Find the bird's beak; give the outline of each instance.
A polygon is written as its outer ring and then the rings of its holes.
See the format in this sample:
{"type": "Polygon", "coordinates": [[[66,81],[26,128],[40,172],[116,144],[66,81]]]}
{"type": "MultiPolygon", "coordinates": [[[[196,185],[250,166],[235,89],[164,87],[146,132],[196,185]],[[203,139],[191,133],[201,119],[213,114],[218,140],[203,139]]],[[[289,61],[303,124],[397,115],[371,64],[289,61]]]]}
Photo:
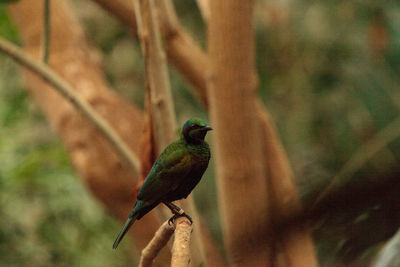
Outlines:
{"type": "Polygon", "coordinates": [[[202,128],[204,129],[202,130],[209,131],[213,130],[213,128],[209,126],[206,126],[202,128]]]}

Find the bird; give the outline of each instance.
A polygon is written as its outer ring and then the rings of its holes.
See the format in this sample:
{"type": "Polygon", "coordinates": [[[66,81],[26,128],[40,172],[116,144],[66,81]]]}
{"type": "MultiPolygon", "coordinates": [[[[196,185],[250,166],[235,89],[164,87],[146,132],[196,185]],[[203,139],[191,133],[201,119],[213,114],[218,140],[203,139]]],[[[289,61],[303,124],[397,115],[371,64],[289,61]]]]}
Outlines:
{"type": "Polygon", "coordinates": [[[210,149],[208,144],[205,140],[206,133],[213,129],[201,119],[194,117],[185,122],[179,134],[179,139],[167,146],[154,163],[138,192],[137,196],[137,200],[127,220],[117,236],[113,245],[113,249],[116,249],[124,236],[135,221],[140,219],[151,210],[161,203],[165,204],[172,212],[174,215],[169,221],[169,223],[178,217],[183,216],[187,217],[192,224],[192,219],[181,209],[171,202],[187,197],[199,182],[207,168],[211,157],[210,149]]]}

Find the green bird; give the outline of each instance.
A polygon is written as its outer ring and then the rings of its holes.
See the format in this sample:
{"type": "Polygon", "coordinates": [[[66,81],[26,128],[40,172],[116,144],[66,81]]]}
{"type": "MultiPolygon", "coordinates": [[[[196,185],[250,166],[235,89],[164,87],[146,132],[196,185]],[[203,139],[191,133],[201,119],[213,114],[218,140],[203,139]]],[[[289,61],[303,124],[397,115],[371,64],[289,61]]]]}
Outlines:
{"type": "Polygon", "coordinates": [[[171,202],[187,197],[198,183],[206,170],[211,156],[209,146],[204,140],[208,131],[213,130],[204,121],[198,118],[192,118],[185,123],[180,134],[180,138],[169,145],[165,149],[154,163],[149,173],[144,182],[138,191],[137,200],[126,222],[119,233],[113,245],[114,250],[118,245],[126,233],[135,221],[141,218],[159,204],[164,203],[175,214],[169,221],[181,216],[185,216],[192,222],[191,218],[187,215],[178,207],[171,202]]]}

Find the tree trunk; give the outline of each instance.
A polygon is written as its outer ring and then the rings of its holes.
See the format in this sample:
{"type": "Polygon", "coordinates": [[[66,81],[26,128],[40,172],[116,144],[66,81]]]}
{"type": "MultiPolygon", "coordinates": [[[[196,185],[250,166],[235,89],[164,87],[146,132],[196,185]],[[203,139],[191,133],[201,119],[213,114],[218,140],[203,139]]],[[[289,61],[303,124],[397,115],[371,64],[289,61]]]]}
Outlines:
{"type": "Polygon", "coordinates": [[[269,265],[268,231],[269,227],[268,200],[267,184],[263,165],[261,124],[258,118],[255,103],[257,97],[256,78],[254,66],[254,40],[252,26],[253,1],[232,0],[232,1],[216,0],[210,2],[211,14],[209,22],[208,42],[210,74],[208,87],[209,105],[212,120],[212,124],[215,129],[214,138],[214,153],[216,161],[217,179],[222,225],[228,259],[232,265],[241,266],[264,266],[269,265]]]}
{"type": "Polygon", "coordinates": [[[297,192],[293,179],[293,175],[287,157],[281,144],[266,110],[264,111],[261,103],[257,101],[258,110],[264,112],[259,112],[259,117],[263,125],[264,157],[265,165],[267,169],[269,184],[272,219],[275,228],[274,233],[274,246],[279,249],[274,256],[275,266],[290,267],[311,267],[318,266],[312,238],[307,228],[299,222],[294,219],[303,212],[300,199],[297,192]]]}
{"type": "MultiPolygon", "coordinates": [[[[262,122],[264,164],[266,169],[268,184],[271,197],[271,210],[275,223],[283,222],[285,217],[292,212],[291,217],[302,212],[301,204],[299,199],[290,165],[286,155],[267,112],[260,101],[255,102],[257,109],[257,115],[262,122]]],[[[209,58],[188,34],[180,24],[174,12],[161,12],[163,20],[163,32],[167,48],[166,50],[168,58],[175,66],[181,74],[193,87],[200,103],[207,107],[208,98],[206,92],[206,72],[209,62],[209,58]]],[[[281,237],[275,236],[279,241],[286,264],[299,263],[306,264],[303,266],[316,266],[317,262],[311,236],[306,228],[301,226],[295,226],[296,230],[291,230],[285,233],[285,237],[281,237]]],[[[99,0],[92,0],[98,2],[103,2],[102,6],[124,23],[134,28],[135,24],[128,21],[119,10],[129,9],[129,0],[118,0],[120,6],[116,7],[107,1],[99,0]]]]}
{"type": "MultiPolygon", "coordinates": [[[[52,127],[62,140],[68,150],[71,161],[86,185],[94,195],[112,214],[121,219],[125,220],[133,206],[136,192],[135,188],[137,177],[134,177],[112,148],[99,133],[90,126],[71,105],[44,82],[31,73],[25,71],[26,83],[30,93],[42,110],[52,127]]],[[[110,90],[99,67],[95,62],[92,51],[90,51],[79,24],[65,1],[53,0],[51,6],[51,18],[52,37],[50,51],[50,66],[74,87],[84,99],[90,103],[96,111],[109,122],[133,151],[137,153],[143,125],[143,115],[140,110],[128,104],[110,90]]],[[[19,30],[26,50],[38,58],[39,54],[42,28],[42,2],[24,0],[9,7],[19,30]]],[[[160,224],[155,213],[151,213],[136,223],[131,232],[134,237],[136,246],[141,250],[147,244],[160,224]]],[[[158,265],[163,266],[169,262],[169,252],[165,250],[158,256],[158,265]]]]}

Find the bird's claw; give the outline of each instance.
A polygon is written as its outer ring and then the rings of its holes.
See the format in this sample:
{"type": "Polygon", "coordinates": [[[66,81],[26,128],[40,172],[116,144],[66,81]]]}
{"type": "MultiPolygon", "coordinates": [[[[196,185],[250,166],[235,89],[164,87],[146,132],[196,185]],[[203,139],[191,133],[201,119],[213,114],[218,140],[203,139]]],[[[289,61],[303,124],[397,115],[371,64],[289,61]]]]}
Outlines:
{"type": "Polygon", "coordinates": [[[175,219],[178,217],[175,215],[171,217],[168,221],[168,225],[172,226],[170,225],[173,224],[175,219]]]}
{"type": "Polygon", "coordinates": [[[185,213],[181,216],[187,217],[186,218],[191,222],[189,223],[193,224],[193,221],[191,217],[185,213]]]}
{"type": "Polygon", "coordinates": [[[178,213],[176,214],[174,214],[168,221],[168,225],[171,225],[171,223],[174,224],[175,219],[176,219],[180,217],[185,217],[189,220],[192,225],[193,223],[193,221],[191,217],[185,213],[180,214],[178,213]]]}

